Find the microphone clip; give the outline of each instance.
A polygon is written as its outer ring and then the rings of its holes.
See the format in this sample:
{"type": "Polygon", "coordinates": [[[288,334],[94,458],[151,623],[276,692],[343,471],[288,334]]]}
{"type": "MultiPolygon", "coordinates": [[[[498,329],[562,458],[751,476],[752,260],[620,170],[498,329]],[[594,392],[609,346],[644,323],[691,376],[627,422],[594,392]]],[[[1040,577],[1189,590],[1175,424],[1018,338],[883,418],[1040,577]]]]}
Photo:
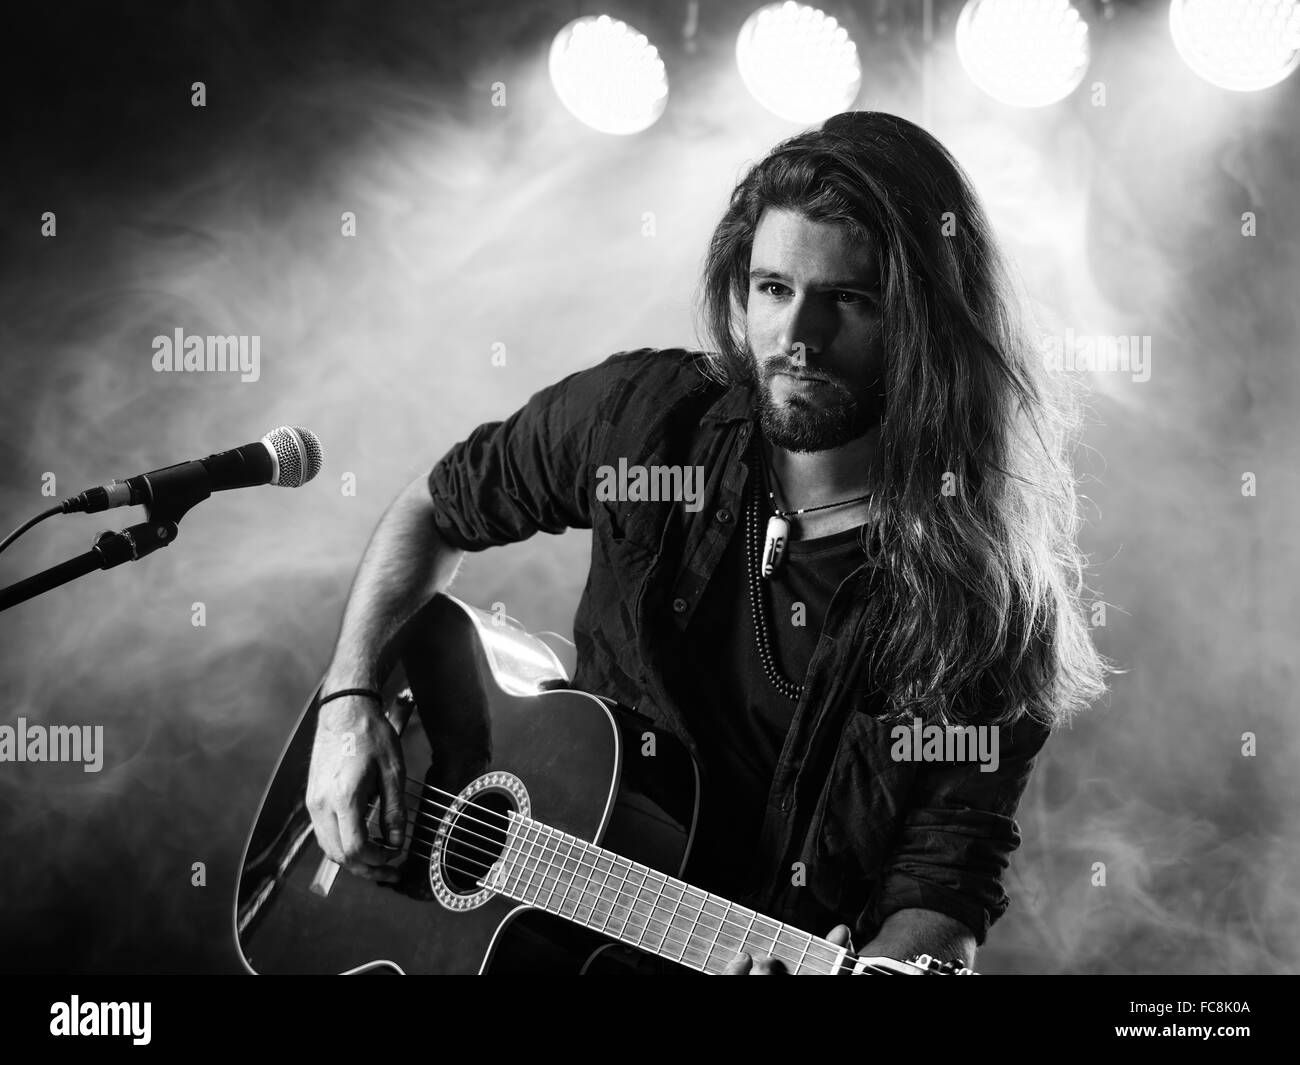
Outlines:
{"type": "Polygon", "coordinates": [[[176,525],[190,509],[212,495],[211,480],[202,462],[198,460],[190,460],[128,479],[133,499],[145,505],[150,525],[176,525]]]}
{"type": "Polygon", "coordinates": [[[149,520],[119,531],[106,531],[98,534],[91,550],[103,560],[102,569],[109,569],[126,562],[138,560],[172,543],[178,534],[177,522],[149,520]]]}

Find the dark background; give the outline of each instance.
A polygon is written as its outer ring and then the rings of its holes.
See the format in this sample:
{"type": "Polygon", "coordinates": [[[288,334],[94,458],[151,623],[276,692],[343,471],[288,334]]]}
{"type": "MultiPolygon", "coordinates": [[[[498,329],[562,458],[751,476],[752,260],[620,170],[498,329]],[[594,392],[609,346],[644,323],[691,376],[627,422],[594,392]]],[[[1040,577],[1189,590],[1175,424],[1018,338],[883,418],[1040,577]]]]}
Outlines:
{"type": "MultiPolygon", "coordinates": [[[[173,548],[0,615],[1,720],[104,725],[105,767],[0,763],[0,969],[12,972],[239,972],[230,912],[244,838],[281,747],[327,661],[354,566],[386,502],[478,423],[506,416],[541,386],[623,348],[698,344],[690,309],[707,237],[743,167],[799,128],[768,115],[746,93],[733,64],[735,34],[756,3],[702,3],[689,41],[686,3],[616,2],[604,7],[658,44],[672,80],[664,118],[637,137],[607,137],[584,128],[557,103],[545,70],[552,35],[586,9],[570,3],[52,3],[7,13],[0,191],[0,513],[5,531],[46,506],[41,477],[54,473],[59,499],[90,485],[241,444],[284,422],[312,427],[325,443],[325,471],[304,490],[229,492],[190,514],[173,548]],[[260,334],[262,376],[153,373],[151,339],[182,326],[188,334],[260,334]],[[358,237],[340,237],[340,212],[357,212],[358,237]],[[41,212],[57,212],[58,237],[41,237],[41,212]],[[207,107],[190,106],[192,82],[206,82],[207,107]],[[191,886],[193,862],[206,863],[207,886],[191,886]],[[490,106],[495,82],[506,85],[507,107],[490,106]],[[194,603],[206,604],[206,627],[191,625],[194,603]]],[[[1171,49],[1165,3],[1117,4],[1109,20],[1093,13],[1093,67],[1074,96],[1043,111],[1012,111],[982,96],[963,76],[951,42],[957,4],[937,3],[935,39],[926,43],[915,3],[826,4],[858,40],[866,73],[856,107],[892,111],[927,125],[972,173],[1045,325],[1078,333],[1151,335],[1152,379],[1094,373],[1090,425],[1079,457],[1096,594],[1109,605],[1097,644],[1124,668],[1109,697],[1050,743],[1019,812],[1025,842],[1006,881],[1014,903],[979,956],[983,972],[1279,972],[1300,963],[1300,833],[1297,829],[1296,407],[1300,221],[1297,77],[1261,94],[1230,94],[1197,80],[1171,49]],[[1258,496],[1241,496],[1243,472],[1257,474],[1258,496]],[[1246,210],[1257,213],[1258,236],[1240,235],[1246,210]],[[1245,731],[1257,734],[1258,756],[1241,756],[1245,731]],[[1090,102],[1092,83],[1105,83],[1106,107],[1090,102]],[[1106,886],[1092,885],[1094,862],[1107,864],[1106,886]]],[[[484,608],[498,601],[531,629],[568,632],[586,568],[589,533],[575,531],[470,558],[455,591],[484,608]]],[[[88,548],[95,532],[142,519],[118,513],[48,522],[0,557],[4,585],[88,548]]]]}

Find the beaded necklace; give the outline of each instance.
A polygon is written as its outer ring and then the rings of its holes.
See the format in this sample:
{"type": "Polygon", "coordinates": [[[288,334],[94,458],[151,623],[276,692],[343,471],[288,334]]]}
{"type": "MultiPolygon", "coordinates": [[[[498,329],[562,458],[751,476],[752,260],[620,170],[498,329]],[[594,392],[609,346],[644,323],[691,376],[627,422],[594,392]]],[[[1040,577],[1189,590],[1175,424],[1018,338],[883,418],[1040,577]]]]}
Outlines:
{"type": "MultiPolygon", "coordinates": [[[[788,538],[789,526],[788,518],[816,511],[850,504],[870,498],[871,493],[849,500],[791,511],[783,511],[777,507],[774,490],[768,485],[768,493],[774,514],[769,518],[761,565],[758,561],[760,516],[759,491],[756,478],[751,480],[746,523],[746,554],[749,596],[753,626],[761,662],[769,681],[785,696],[797,702],[804,687],[785,677],[776,662],[767,619],[767,601],[760,575],[769,580],[783,559],[788,538]]],[[[766,486],[768,472],[756,432],[751,439],[750,453],[756,453],[766,486]]]]}

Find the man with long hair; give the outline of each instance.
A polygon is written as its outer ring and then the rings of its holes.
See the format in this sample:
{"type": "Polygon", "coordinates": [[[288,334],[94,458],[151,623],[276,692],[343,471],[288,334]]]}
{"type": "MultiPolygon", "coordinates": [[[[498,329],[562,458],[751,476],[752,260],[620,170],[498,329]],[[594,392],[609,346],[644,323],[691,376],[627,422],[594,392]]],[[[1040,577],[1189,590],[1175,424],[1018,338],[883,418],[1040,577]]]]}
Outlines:
{"type": "MultiPolygon", "coordinates": [[[[1009,902],[1000,878],[1021,838],[1013,814],[1049,731],[1104,692],[1107,664],[1094,648],[1084,615],[1077,500],[1070,458],[1079,425],[1078,397],[1043,367],[970,179],[935,138],[910,122],[879,112],[847,112],[781,143],[741,179],[709,243],[700,300],[710,351],[644,349],[620,353],[541,391],[507,420],[481,426],[397,497],[363,556],[323,691],[375,687],[407,620],[452,578],[463,553],[572,527],[593,529],[592,564],[573,627],[579,661],[572,685],[629,704],[686,742],[702,771],[703,797],[686,880],[721,895],[875,957],[909,958],[923,953],[968,964],[1009,902]],[[619,466],[700,471],[699,497],[664,501],[611,492],[606,472],[619,466]],[[953,737],[971,741],[954,756],[953,737]]],[[[402,755],[376,700],[352,695],[322,706],[307,798],[323,851],[357,875],[391,882],[397,875],[363,830],[368,801],[378,792],[391,840],[403,838],[402,755]],[[358,758],[344,755],[342,734],[351,733],[358,758]]],[[[780,972],[780,962],[741,955],[728,972],[780,972]]]]}

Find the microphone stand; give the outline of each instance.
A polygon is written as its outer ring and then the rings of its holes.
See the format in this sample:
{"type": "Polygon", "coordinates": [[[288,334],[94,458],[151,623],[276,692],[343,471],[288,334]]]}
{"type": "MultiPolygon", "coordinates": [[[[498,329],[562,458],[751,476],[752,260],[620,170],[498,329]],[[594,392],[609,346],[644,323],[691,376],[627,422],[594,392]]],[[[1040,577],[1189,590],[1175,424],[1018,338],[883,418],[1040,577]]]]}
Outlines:
{"type": "Polygon", "coordinates": [[[95,571],[110,569],[129,561],[136,561],[172,543],[178,534],[179,521],[193,506],[212,495],[206,476],[196,476],[198,462],[186,462],[154,472],[144,482],[148,490],[146,505],[147,520],[118,532],[106,531],[96,537],[91,550],[0,590],[0,612],[95,571]]]}

